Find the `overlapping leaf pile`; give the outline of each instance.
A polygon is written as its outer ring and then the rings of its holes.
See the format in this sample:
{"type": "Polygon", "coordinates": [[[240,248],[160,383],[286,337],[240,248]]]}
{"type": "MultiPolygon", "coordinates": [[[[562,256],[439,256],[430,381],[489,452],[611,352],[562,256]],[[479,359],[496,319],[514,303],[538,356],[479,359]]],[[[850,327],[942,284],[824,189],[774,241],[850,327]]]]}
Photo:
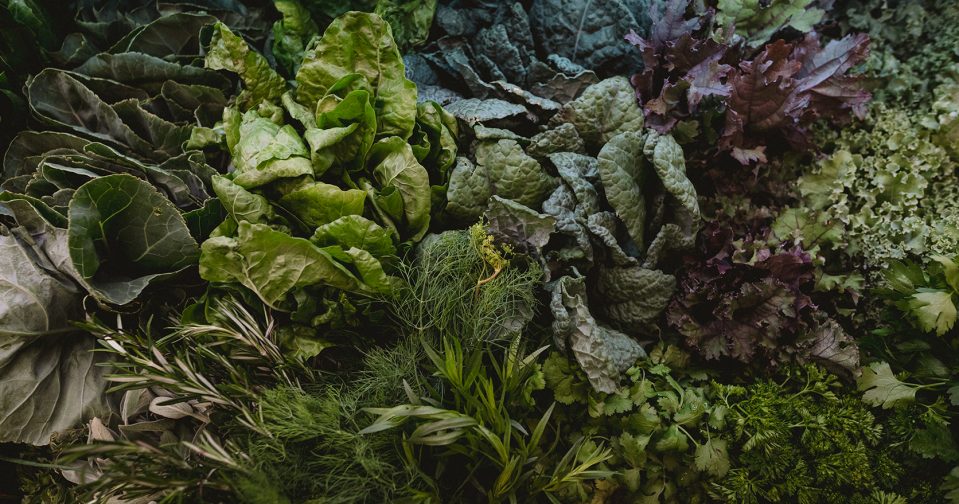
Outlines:
{"type": "Polygon", "coordinates": [[[956,192],[959,130],[955,6],[949,1],[689,0],[430,0],[133,2],[0,0],[0,432],[0,502],[12,485],[22,502],[416,503],[959,502],[959,339],[959,227],[956,192]]]}

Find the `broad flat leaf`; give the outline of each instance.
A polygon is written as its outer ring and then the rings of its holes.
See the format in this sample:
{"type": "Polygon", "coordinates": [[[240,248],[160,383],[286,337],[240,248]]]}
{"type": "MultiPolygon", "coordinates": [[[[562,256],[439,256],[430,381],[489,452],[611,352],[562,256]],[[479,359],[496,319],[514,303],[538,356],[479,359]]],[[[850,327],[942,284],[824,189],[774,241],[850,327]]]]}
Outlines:
{"type": "MultiPolygon", "coordinates": [[[[75,330],[69,323],[82,317],[81,294],[73,284],[49,273],[56,265],[37,246],[31,251],[26,243],[17,239],[8,228],[0,226],[0,310],[0,442],[27,443],[37,445],[48,445],[51,435],[75,427],[89,417],[110,414],[110,398],[105,393],[107,368],[95,366],[105,361],[102,354],[94,354],[95,340],[75,330]]],[[[37,236],[37,240],[66,242],[66,232],[61,230],[56,234],[37,236]]],[[[16,232],[32,243],[33,239],[20,227],[16,232]]]]}
{"type": "Polygon", "coordinates": [[[98,140],[116,146],[128,146],[139,152],[150,152],[153,147],[121,120],[116,111],[75,76],[63,71],[48,68],[41,72],[31,80],[27,89],[29,102],[35,113],[44,120],[68,129],[80,136],[98,140]]]}
{"type": "Polygon", "coordinates": [[[329,91],[344,75],[356,73],[362,75],[371,86],[373,95],[372,101],[377,120],[377,135],[382,136],[397,136],[405,140],[409,138],[412,133],[416,115],[416,86],[406,78],[404,65],[388,24],[379,15],[356,12],[349,12],[338,18],[328,27],[322,37],[306,55],[296,76],[298,101],[307,105],[315,103],[329,91]]]}
{"type": "Polygon", "coordinates": [[[117,174],[98,178],[86,183],[76,191],[69,208],[69,238],[70,256],[77,271],[94,289],[94,295],[107,302],[122,305],[133,301],[152,280],[159,280],[197,262],[199,251],[198,246],[184,220],[172,203],[146,182],[126,174],[117,174]]]}
{"type": "Polygon", "coordinates": [[[354,292],[364,292],[368,290],[356,277],[324,251],[305,239],[294,237],[265,225],[239,222],[237,237],[216,237],[206,240],[201,247],[200,276],[209,282],[239,283],[251,290],[265,303],[273,307],[278,307],[294,289],[315,285],[324,285],[354,292]]]}
{"type": "Polygon", "coordinates": [[[876,362],[862,369],[862,374],[857,381],[858,389],[864,392],[863,401],[874,406],[881,406],[886,409],[913,402],[918,389],[912,385],[901,381],[895,377],[888,363],[884,362],[876,362]]]}

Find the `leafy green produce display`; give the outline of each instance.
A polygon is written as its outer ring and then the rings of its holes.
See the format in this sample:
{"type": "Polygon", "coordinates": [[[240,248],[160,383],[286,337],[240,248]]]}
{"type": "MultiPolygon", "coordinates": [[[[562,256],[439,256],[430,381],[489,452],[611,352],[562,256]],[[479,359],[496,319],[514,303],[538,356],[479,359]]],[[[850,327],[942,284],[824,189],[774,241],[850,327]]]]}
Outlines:
{"type": "Polygon", "coordinates": [[[959,503],[959,51],[959,9],[949,0],[828,0],[270,0],[0,1],[0,503],[497,503],[959,503]]]}

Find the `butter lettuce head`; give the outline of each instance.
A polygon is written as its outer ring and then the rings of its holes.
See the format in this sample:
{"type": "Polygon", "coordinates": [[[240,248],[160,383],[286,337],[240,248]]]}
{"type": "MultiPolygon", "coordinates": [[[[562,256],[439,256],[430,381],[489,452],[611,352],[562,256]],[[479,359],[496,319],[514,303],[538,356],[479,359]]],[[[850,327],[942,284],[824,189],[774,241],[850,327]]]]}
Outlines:
{"type": "MultiPolygon", "coordinates": [[[[357,296],[376,296],[392,290],[396,254],[427,234],[433,214],[446,205],[443,196],[456,154],[457,122],[436,103],[417,103],[416,86],[405,77],[405,67],[389,24],[376,14],[349,11],[334,19],[324,33],[299,50],[294,39],[282,41],[280,64],[296,70],[294,83],[287,83],[249,46],[220,41],[238,41],[223,24],[216,27],[222,32],[207,57],[207,64],[237,74],[243,90],[233,106],[225,109],[220,125],[233,163],[230,172],[212,181],[228,215],[200,249],[200,275],[209,282],[242,285],[276,310],[296,311],[296,319],[319,325],[329,317],[305,312],[329,303],[307,302],[313,296],[325,297],[337,291],[357,296]]],[[[302,13],[293,6],[284,6],[284,21],[277,29],[291,38],[302,13]]],[[[339,293],[326,300],[339,305],[339,293]]]]}

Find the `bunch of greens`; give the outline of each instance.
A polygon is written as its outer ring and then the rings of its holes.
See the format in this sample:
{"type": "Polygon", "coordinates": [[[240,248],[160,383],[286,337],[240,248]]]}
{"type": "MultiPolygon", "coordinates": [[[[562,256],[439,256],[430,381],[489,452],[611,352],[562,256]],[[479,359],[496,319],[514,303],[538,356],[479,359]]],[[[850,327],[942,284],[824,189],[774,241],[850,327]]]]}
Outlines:
{"type": "Polygon", "coordinates": [[[581,427],[570,435],[609,438],[613,456],[598,467],[613,472],[613,478],[589,482],[566,496],[567,502],[903,502],[903,495],[916,502],[933,502],[935,490],[914,479],[924,464],[895,443],[899,432],[887,433],[877,418],[833,376],[813,365],[782,370],[780,381],[767,380],[745,385],[723,385],[710,381],[708,372],[693,367],[689,357],[672,346],[660,345],[627,372],[631,382],[610,394],[598,393],[590,389],[586,378],[562,354],[550,354],[543,368],[546,384],[561,405],[553,414],[562,422],[581,427]]]}
{"type": "Polygon", "coordinates": [[[841,306],[853,305],[855,290],[847,303],[840,303],[836,291],[825,296],[821,291],[830,286],[840,291],[858,283],[853,279],[832,277],[823,271],[824,255],[842,244],[839,225],[802,214],[795,210],[786,210],[774,220],[757,215],[722,215],[705,226],[700,235],[697,249],[687,255],[679,283],[680,291],[670,303],[667,313],[669,324],[685,338],[685,344],[708,360],[730,358],[743,363],[756,363],[768,371],[783,363],[814,361],[844,376],[852,376],[859,367],[859,352],[853,340],[836,321],[829,318],[831,303],[841,306]]]}
{"type": "Polygon", "coordinates": [[[872,53],[865,62],[864,69],[877,99],[889,105],[924,106],[930,101],[934,89],[951,78],[952,70],[956,62],[956,46],[959,39],[959,6],[948,0],[891,1],[887,0],[854,0],[843,4],[833,15],[846,30],[867,33],[873,42],[872,53]]]}
{"type": "Polygon", "coordinates": [[[641,347],[630,337],[656,333],[656,323],[675,287],[675,279],[660,268],[669,267],[669,253],[692,246],[701,219],[695,191],[686,176],[682,148],[669,136],[642,129],[642,116],[625,77],[606,79],[587,88],[580,96],[564,104],[543,131],[529,138],[479,124],[473,130],[475,137],[469,157],[459,157],[450,177],[447,212],[464,223],[485,215],[491,234],[540,259],[549,269],[554,342],[563,349],[568,345],[599,391],[613,389],[621,372],[643,353],[641,347]]]}
{"type": "Polygon", "coordinates": [[[205,66],[237,73],[243,81],[243,89],[206,140],[224,146],[233,157],[230,173],[212,178],[213,189],[223,203],[227,216],[202,245],[200,275],[212,283],[243,285],[269,307],[290,312],[296,322],[313,327],[342,320],[355,309],[342,293],[370,296],[390,292],[393,282],[388,273],[396,263],[397,247],[406,249],[426,235],[432,215],[442,208],[447,173],[455,160],[457,123],[435,103],[417,103],[416,86],[404,77],[404,67],[388,24],[374,14],[351,12],[336,19],[305,54],[298,67],[295,91],[269,66],[268,61],[222,24],[216,24],[205,66]]]}
{"type": "Polygon", "coordinates": [[[632,32],[627,39],[642,53],[643,69],[632,77],[649,126],[662,133],[677,129],[686,141],[702,135],[708,148],[727,152],[744,166],[754,162],[767,163],[767,147],[781,148],[783,142],[796,151],[810,147],[808,128],[819,119],[844,120],[852,113],[862,118],[870,95],[858,86],[858,77],[846,75],[866,57],[869,38],[861,34],[831,41],[824,46],[813,26],[822,14],[822,10],[791,7],[791,12],[805,16],[796,19],[789,15],[790,8],[781,2],[760,12],[732,2],[721,2],[717,23],[744,21],[737,28],[746,34],[746,47],[728,31],[717,35],[710,11],[701,16],[685,19],[689,0],[670,0],[645,39],[632,32]],[[806,34],[794,42],[763,38],[774,34],[786,22],[806,34]]]}
{"type": "Polygon", "coordinates": [[[911,117],[905,110],[880,107],[864,127],[842,131],[828,147],[832,154],[817,163],[803,175],[798,186],[805,208],[824,212],[831,220],[842,223],[843,233],[848,239],[847,253],[869,269],[883,268],[889,261],[936,254],[952,254],[959,245],[959,217],[955,204],[957,183],[955,162],[949,157],[948,152],[933,141],[933,133],[911,117]]]}
{"type": "Polygon", "coordinates": [[[631,30],[644,31],[649,24],[648,8],[659,0],[610,0],[594,1],[538,0],[531,2],[481,2],[470,0],[442,1],[438,7],[435,22],[436,39],[408,58],[414,79],[425,94],[448,106],[452,114],[465,119],[507,120],[512,124],[522,124],[547,117],[602,77],[618,74],[637,63],[622,39],[631,30]]]}
{"type": "Polygon", "coordinates": [[[66,429],[82,419],[109,410],[111,399],[104,392],[103,370],[95,365],[103,359],[89,352],[94,340],[73,328],[72,321],[84,319],[83,299],[89,297],[89,307],[135,313],[145,320],[151,316],[148,303],[134,302],[159,284],[194,285],[200,242],[222,217],[222,208],[212,196],[211,180],[218,171],[209,165],[205,153],[190,144],[191,136],[204,124],[212,126],[226,101],[229,82],[215,72],[195,65],[200,27],[215,22],[212,16],[184,13],[162,18],[143,27],[107,52],[96,54],[71,71],[47,68],[26,82],[26,101],[39,129],[22,132],[14,139],[4,157],[0,204],[6,263],[2,269],[4,295],[0,331],[3,339],[3,405],[0,415],[3,440],[47,444],[50,434],[66,429]],[[170,45],[156,45],[160,36],[170,45]]]}

